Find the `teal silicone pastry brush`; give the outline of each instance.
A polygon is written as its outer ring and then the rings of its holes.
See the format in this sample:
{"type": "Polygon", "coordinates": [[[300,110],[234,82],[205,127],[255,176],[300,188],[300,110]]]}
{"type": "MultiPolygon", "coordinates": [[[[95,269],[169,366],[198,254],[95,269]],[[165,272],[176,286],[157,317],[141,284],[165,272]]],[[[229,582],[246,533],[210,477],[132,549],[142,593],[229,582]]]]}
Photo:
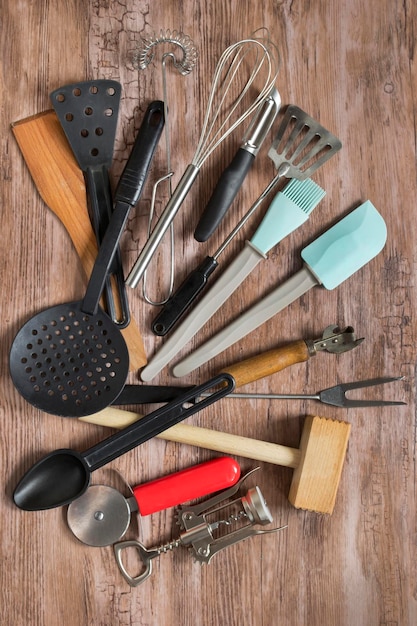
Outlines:
{"type": "Polygon", "coordinates": [[[267,258],[266,253],[284,238],[303,224],[320,201],[325,196],[325,191],[312,180],[308,178],[302,181],[294,179],[290,181],[282,191],[277,193],[270,205],[261,223],[251,240],[246,242],[244,248],[226,269],[213,286],[197,304],[188,317],[182,322],[141,372],[141,378],[145,381],[151,380],[182,348],[216,312],[257,265],[262,260],[267,258]]]}
{"type": "Polygon", "coordinates": [[[309,245],[302,250],[301,254],[304,264],[302,269],[228,325],[174,367],[173,374],[178,377],[186,375],[241,339],[282,310],[314,286],[320,285],[330,290],[336,287],[365,265],[382,250],[386,242],[387,232],[385,221],[370,201],[367,201],[333,226],[309,245]]]}

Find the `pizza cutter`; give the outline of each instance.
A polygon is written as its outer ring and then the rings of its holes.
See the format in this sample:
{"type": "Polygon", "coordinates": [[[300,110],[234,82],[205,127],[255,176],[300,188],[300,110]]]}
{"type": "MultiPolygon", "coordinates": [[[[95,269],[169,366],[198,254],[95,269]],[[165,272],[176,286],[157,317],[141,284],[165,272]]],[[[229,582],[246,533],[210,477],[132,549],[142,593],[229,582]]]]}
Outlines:
{"type": "Polygon", "coordinates": [[[68,506],[67,521],[72,532],[82,543],[92,546],[101,547],[113,544],[121,539],[127,531],[130,524],[132,513],[138,512],[143,516],[157,512],[200,497],[209,495],[235,485],[240,477],[240,468],[237,462],[229,457],[220,457],[137,486],[130,490],[130,494],[128,498],[115,488],[105,485],[93,485],[79,498],[75,500],[68,506]]]}

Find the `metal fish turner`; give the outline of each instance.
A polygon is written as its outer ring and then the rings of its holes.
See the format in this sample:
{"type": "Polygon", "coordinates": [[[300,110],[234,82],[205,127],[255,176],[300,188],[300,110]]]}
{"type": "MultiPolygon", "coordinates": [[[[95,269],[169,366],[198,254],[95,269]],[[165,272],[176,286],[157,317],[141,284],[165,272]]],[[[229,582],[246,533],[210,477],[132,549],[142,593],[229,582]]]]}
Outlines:
{"type": "Polygon", "coordinates": [[[309,177],[335,153],[341,149],[342,145],[341,141],[300,108],[294,105],[289,105],[282,120],[268,155],[273,161],[278,171],[277,178],[285,177],[301,180],[309,177]]]}

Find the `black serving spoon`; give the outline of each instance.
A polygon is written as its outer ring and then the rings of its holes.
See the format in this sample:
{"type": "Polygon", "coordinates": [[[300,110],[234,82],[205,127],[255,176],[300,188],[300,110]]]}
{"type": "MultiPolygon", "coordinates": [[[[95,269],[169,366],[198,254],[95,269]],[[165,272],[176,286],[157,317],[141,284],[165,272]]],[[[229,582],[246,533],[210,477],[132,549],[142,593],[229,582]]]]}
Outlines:
{"type": "Polygon", "coordinates": [[[129,367],[129,356],[125,341],[119,328],[99,305],[100,299],[110,267],[131,208],[137,203],[157,144],[163,129],[163,102],[155,101],[149,105],[137,136],[134,146],[115,193],[115,207],[98,253],[83,300],[61,304],[41,311],[24,324],[15,337],[10,352],[10,373],[15,386],[24,398],[36,407],[46,412],[65,417],[81,417],[98,411],[113,403],[125,385],[129,367]]]}
{"type": "Polygon", "coordinates": [[[91,473],[139,445],[232,392],[235,386],[235,379],[229,374],[225,373],[216,376],[204,383],[189,390],[181,396],[129,426],[123,429],[82,453],[69,449],[61,449],[50,453],[37,462],[22,478],[15,489],[13,497],[15,504],[20,508],[26,510],[41,510],[62,506],[68,504],[83,494],[89,485],[91,473]],[[208,396],[196,401],[196,404],[188,404],[205,392],[209,392],[208,396]]]}

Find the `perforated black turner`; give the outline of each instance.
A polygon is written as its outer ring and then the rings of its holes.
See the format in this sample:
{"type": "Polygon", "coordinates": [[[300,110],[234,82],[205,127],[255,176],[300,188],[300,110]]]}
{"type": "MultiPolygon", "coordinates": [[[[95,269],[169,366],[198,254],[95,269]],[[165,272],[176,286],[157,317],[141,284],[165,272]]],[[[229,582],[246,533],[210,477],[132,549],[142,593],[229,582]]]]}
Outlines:
{"type": "MultiPolygon", "coordinates": [[[[121,92],[121,85],[113,80],[95,80],[71,84],[59,88],[50,94],[51,101],[77,162],[85,176],[90,215],[98,245],[102,243],[104,235],[110,220],[113,204],[108,171],[112,163],[121,92]]],[[[106,309],[113,321],[121,328],[127,327],[130,317],[122,265],[121,253],[118,247],[111,265],[109,275],[106,279],[105,290],[106,309]]]]}

